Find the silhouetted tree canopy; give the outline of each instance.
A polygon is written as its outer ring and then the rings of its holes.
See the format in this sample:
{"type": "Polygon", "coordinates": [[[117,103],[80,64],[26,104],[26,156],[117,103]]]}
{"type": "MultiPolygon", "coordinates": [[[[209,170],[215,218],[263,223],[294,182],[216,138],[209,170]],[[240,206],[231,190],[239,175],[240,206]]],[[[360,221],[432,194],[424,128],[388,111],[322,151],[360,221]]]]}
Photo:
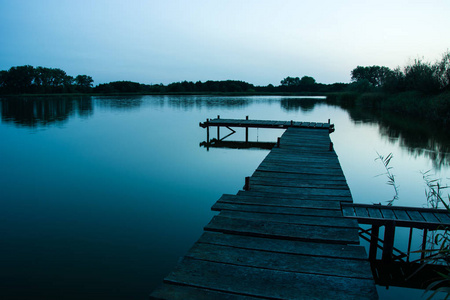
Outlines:
{"type": "Polygon", "coordinates": [[[3,93],[10,93],[14,94],[25,93],[62,93],[85,92],[89,92],[92,86],[93,81],[92,77],[85,75],[78,75],[75,79],[71,76],[67,75],[65,71],[55,68],[51,68],[39,67],[35,68],[26,64],[25,66],[12,67],[7,71],[1,71],[0,76],[0,91],[3,93]]]}
{"type": "Polygon", "coordinates": [[[410,64],[406,66],[402,69],[398,67],[392,70],[387,67],[373,66],[368,67],[358,66],[351,71],[351,78],[353,82],[351,88],[360,92],[369,90],[372,88],[380,88],[384,91],[394,93],[408,91],[417,91],[426,94],[433,94],[450,90],[450,52],[447,51],[443,56],[442,59],[434,64],[426,62],[422,59],[416,59],[410,64]]]}
{"type": "Polygon", "coordinates": [[[446,51],[441,60],[433,64],[417,59],[402,69],[398,67],[393,70],[384,66],[358,66],[351,71],[352,84],[342,83],[327,84],[317,83],[312,76],[294,77],[288,76],[281,80],[279,86],[270,85],[264,86],[256,86],[247,82],[235,80],[231,80],[196,82],[188,81],[174,82],[167,85],[159,84],[144,84],[128,81],[117,81],[93,86],[94,81],[90,75],[78,75],[74,78],[61,69],[40,67],[35,68],[29,65],[13,67],[8,70],[0,71],[0,93],[7,94],[36,93],[72,93],[76,92],[87,93],[192,93],[322,93],[353,91],[361,93],[379,91],[394,93],[409,91],[417,91],[427,94],[433,94],[450,90],[450,52],[446,51]]]}

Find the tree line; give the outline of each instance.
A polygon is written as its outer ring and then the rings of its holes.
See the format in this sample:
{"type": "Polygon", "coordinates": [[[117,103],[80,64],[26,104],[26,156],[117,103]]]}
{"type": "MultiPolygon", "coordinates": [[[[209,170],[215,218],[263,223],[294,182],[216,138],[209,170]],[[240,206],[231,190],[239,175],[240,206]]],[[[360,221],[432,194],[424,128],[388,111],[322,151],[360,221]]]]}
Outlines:
{"type": "Polygon", "coordinates": [[[450,52],[446,51],[443,55],[441,60],[434,63],[427,62],[422,59],[416,59],[410,64],[402,68],[398,67],[393,70],[387,67],[381,66],[359,66],[351,71],[351,78],[353,82],[349,88],[359,92],[364,92],[381,91],[391,93],[399,93],[409,91],[416,91],[425,94],[436,94],[450,90],[450,52]]]}
{"type": "Polygon", "coordinates": [[[315,79],[309,76],[297,77],[287,77],[281,80],[279,85],[256,86],[248,82],[233,80],[197,82],[188,81],[176,82],[167,85],[159,84],[144,84],[128,81],[117,81],[93,86],[94,81],[91,76],[85,75],[71,76],[61,69],[40,67],[35,68],[30,65],[13,67],[6,71],[0,71],[0,94],[21,94],[25,93],[34,94],[61,93],[97,93],[101,94],[122,93],[261,93],[307,93],[366,92],[376,92],[399,93],[409,91],[416,91],[426,94],[434,94],[450,90],[450,52],[446,51],[441,60],[433,64],[418,58],[412,63],[403,68],[398,67],[393,69],[383,66],[358,66],[350,72],[352,83],[341,83],[327,84],[317,83],[315,79]]]}
{"type": "Polygon", "coordinates": [[[30,65],[11,67],[8,71],[0,71],[0,92],[6,94],[16,94],[27,93],[34,94],[61,93],[90,92],[94,81],[91,76],[85,75],[78,75],[75,77],[70,76],[63,70],[56,68],[34,67],[30,65]]]}

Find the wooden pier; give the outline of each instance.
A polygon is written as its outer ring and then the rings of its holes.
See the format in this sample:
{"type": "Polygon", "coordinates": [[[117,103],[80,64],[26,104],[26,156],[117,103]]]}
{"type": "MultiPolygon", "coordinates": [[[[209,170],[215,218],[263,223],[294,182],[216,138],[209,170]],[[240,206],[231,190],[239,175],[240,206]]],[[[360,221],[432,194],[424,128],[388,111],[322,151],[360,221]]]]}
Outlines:
{"type": "MultiPolygon", "coordinates": [[[[377,294],[366,252],[359,244],[357,219],[343,218],[341,207],[342,203],[352,204],[352,197],[329,136],[331,124],[327,123],[302,124],[287,122],[285,131],[275,146],[251,176],[245,180],[245,189],[234,195],[223,195],[211,209],[221,212],[206,225],[204,233],[171,273],[164,279],[164,283],[151,294],[150,299],[377,299],[377,294]]],[[[248,120],[235,120],[238,125],[246,121],[246,128],[260,125],[248,120]]],[[[229,126],[231,122],[212,120],[208,124],[216,122],[222,126],[229,126]]]]}
{"type": "Polygon", "coordinates": [[[409,262],[410,258],[412,234],[414,228],[423,230],[421,255],[420,259],[424,259],[427,242],[428,231],[443,230],[450,227],[450,215],[448,210],[444,209],[421,208],[413,207],[370,205],[364,204],[342,203],[342,208],[344,217],[355,219],[361,224],[372,225],[367,229],[360,228],[359,235],[370,243],[369,256],[370,261],[376,260],[378,248],[382,250],[382,261],[389,262],[396,260],[409,262]],[[405,227],[410,229],[407,252],[394,248],[395,231],[396,227],[405,227]],[[380,228],[384,225],[384,239],[379,238],[380,228]]]}

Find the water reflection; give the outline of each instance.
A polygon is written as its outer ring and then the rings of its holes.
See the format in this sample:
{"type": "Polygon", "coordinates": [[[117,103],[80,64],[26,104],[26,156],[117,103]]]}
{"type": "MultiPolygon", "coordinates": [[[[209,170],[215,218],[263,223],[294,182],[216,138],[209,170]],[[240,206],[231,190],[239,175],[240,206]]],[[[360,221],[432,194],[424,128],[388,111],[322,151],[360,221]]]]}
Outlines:
{"type": "Polygon", "coordinates": [[[316,105],[319,104],[324,103],[325,98],[321,97],[317,97],[312,98],[294,98],[282,99],[281,102],[281,107],[287,111],[296,111],[300,110],[304,112],[308,112],[313,110],[316,105]]]}
{"type": "MultiPolygon", "coordinates": [[[[264,102],[268,104],[279,103],[282,109],[286,111],[294,111],[311,112],[317,105],[325,103],[324,97],[296,98],[262,97],[228,97],[206,96],[118,96],[92,97],[88,96],[68,97],[28,97],[4,98],[0,99],[1,106],[1,118],[3,122],[32,128],[49,126],[55,124],[61,124],[67,121],[71,116],[89,117],[93,115],[95,104],[102,108],[109,108],[115,110],[134,110],[139,109],[143,106],[168,107],[185,111],[204,108],[220,108],[241,109],[247,107],[256,102],[264,102]]],[[[402,116],[384,113],[376,113],[365,108],[350,104],[342,107],[348,111],[351,118],[354,122],[370,124],[377,124],[381,135],[407,149],[411,156],[416,157],[424,155],[431,159],[434,168],[439,169],[443,166],[450,165],[450,136],[441,128],[402,116]]]]}
{"type": "Polygon", "coordinates": [[[431,160],[434,168],[438,170],[443,166],[450,166],[450,137],[444,128],[426,122],[422,122],[410,117],[403,116],[399,114],[375,112],[367,108],[354,105],[346,105],[343,108],[347,110],[352,120],[357,123],[370,124],[374,124],[378,125],[381,136],[385,137],[390,141],[394,143],[398,142],[401,147],[406,148],[409,154],[414,157],[425,156],[431,160]]]}
{"type": "Polygon", "coordinates": [[[33,127],[34,128],[40,126],[48,126],[52,124],[58,124],[66,122],[71,116],[76,115],[83,117],[90,117],[93,113],[93,104],[90,97],[55,97],[43,98],[39,97],[27,98],[18,98],[0,99],[1,105],[1,114],[2,122],[9,123],[13,123],[19,126],[33,127]]]}
{"type": "MultiPolygon", "coordinates": [[[[139,109],[143,103],[143,96],[115,96],[113,97],[104,97],[106,98],[101,97],[95,98],[97,101],[99,106],[101,107],[105,107],[113,109],[122,110],[128,110],[139,109]]],[[[155,104],[159,104],[156,98],[155,100],[155,104]]]]}

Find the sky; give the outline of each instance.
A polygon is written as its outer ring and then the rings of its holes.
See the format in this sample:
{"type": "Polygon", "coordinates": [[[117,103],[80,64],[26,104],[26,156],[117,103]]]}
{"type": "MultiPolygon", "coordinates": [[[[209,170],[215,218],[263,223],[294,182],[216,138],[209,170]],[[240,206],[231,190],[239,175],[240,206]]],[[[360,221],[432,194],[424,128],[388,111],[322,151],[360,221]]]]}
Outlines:
{"type": "Polygon", "coordinates": [[[87,75],[94,77],[94,85],[114,81],[127,80],[148,84],[166,84],[179,81],[240,80],[259,85],[279,85],[281,80],[288,76],[297,77],[310,76],[320,83],[350,82],[350,72],[357,66],[379,65],[393,68],[402,67],[419,58],[433,63],[450,49],[450,0],[407,1],[387,0],[370,1],[358,0],[325,1],[279,0],[127,0],[0,0],[0,70],[7,70],[14,66],[28,65],[62,69],[72,76],[87,75]]]}

